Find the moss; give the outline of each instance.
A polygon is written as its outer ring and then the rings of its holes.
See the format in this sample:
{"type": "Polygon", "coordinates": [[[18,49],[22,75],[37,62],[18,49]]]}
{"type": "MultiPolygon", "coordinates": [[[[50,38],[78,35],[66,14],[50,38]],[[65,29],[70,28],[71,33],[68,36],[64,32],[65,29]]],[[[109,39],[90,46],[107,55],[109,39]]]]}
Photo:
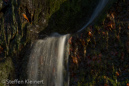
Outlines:
{"type": "Polygon", "coordinates": [[[12,74],[14,74],[14,69],[12,61],[10,57],[8,57],[8,58],[1,62],[0,63],[0,77],[1,75],[0,80],[0,86],[5,86],[5,82],[4,84],[3,81],[8,79],[10,79],[8,78],[13,79],[13,77],[16,77],[12,74]],[[11,78],[9,77],[12,76],[11,78]]]}
{"type": "MultiPolygon", "coordinates": [[[[4,49],[4,54],[6,51],[5,58],[8,54],[8,56],[12,56],[14,61],[15,62],[13,63],[19,67],[22,66],[17,64],[23,59],[23,56],[25,52],[20,52],[23,50],[20,48],[26,46],[28,42],[29,43],[36,38],[37,34],[36,32],[35,34],[35,29],[38,31],[42,31],[39,35],[49,34],[53,32],[58,32],[63,34],[66,33],[73,33],[84,26],[89,19],[92,13],[98,2],[98,0],[57,0],[25,0],[21,0],[21,1],[20,7],[18,1],[20,1],[20,0],[11,0],[10,6],[9,7],[6,11],[5,13],[0,14],[0,44],[4,49]],[[29,20],[29,23],[22,15],[22,13],[26,14],[29,20]],[[19,52],[20,54],[22,53],[21,57],[19,57],[19,52]],[[33,32],[30,31],[33,30],[33,32]]],[[[87,35],[88,31],[93,30],[90,27],[86,28],[84,40],[84,43],[79,40],[74,41],[73,46],[75,43],[75,46],[79,45],[80,47],[78,51],[76,52],[79,52],[80,57],[85,57],[82,62],[78,66],[74,72],[79,69],[79,67],[84,70],[81,70],[85,73],[83,76],[83,72],[80,72],[79,77],[80,81],[75,83],[82,86],[88,86],[96,84],[101,84],[108,83],[112,85],[119,85],[119,82],[123,85],[128,82],[128,78],[124,78],[123,81],[119,78],[118,77],[119,81],[117,84],[116,82],[117,76],[116,78],[115,72],[119,69],[119,65],[122,70],[123,67],[128,68],[128,60],[128,56],[126,53],[125,44],[129,36],[125,33],[129,31],[122,29],[122,31],[117,29],[112,29],[111,27],[107,27],[105,23],[108,21],[104,18],[108,15],[102,12],[103,15],[96,19],[97,24],[93,27],[94,30],[92,31],[93,37],[91,35],[91,37],[87,35]],[[96,60],[100,60],[99,59],[95,59],[96,57],[94,56],[99,56],[100,52],[102,55],[102,63],[98,64],[96,60]],[[110,71],[110,72],[108,76],[110,78],[105,80],[103,77],[106,76],[107,70],[109,67],[110,71]],[[126,58],[125,59],[126,61],[124,62],[120,60],[123,54],[124,54],[126,58]],[[87,58],[94,59],[94,63],[89,61],[89,64],[86,64],[88,60],[87,58]],[[114,64],[114,68],[110,68],[112,63],[114,64]],[[119,40],[117,39],[118,35],[120,36],[119,40]],[[86,50],[85,56],[83,50],[86,50]],[[114,55],[110,54],[111,52],[112,51],[114,55]],[[124,65],[120,66],[121,62],[124,65]],[[118,52],[116,54],[116,51],[120,51],[118,52]],[[84,44],[83,46],[80,44],[84,44]],[[87,74],[88,76],[84,75],[87,74]],[[88,67],[91,66],[90,68],[88,67]]],[[[10,58],[6,58],[5,62],[0,63],[0,73],[2,78],[6,79],[10,76],[10,71],[14,69],[13,68],[10,58]]],[[[125,23],[121,23],[120,19],[117,24],[116,22],[116,28],[119,28],[119,24],[122,28],[128,28],[126,24],[125,23]]],[[[120,77],[128,76],[128,71],[126,71],[126,73],[121,72],[123,73],[120,77]]],[[[123,11],[127,11],[127,9],[124,5],[124,9],[120,9],[120,11],[125,10],[123,11]]],[[[123,13],[117,13],[122,15],[126,12],[121,12],[123,13]]],[[[74,79],[71,79],[71,82],[74,82],[74,79]]],[[[79,39],[82,37],[78,36],[77,38],[79,39]]],[[[109,10],[109,7],[105,8],[109,10]]],[[[0,83],[0,86],[4,84],[0,83]]],[[[23,66],[25,66],[26,67],[24,63],[23,66]]],[[[27,60],[26,63],[27,65],[27,60]]]]}

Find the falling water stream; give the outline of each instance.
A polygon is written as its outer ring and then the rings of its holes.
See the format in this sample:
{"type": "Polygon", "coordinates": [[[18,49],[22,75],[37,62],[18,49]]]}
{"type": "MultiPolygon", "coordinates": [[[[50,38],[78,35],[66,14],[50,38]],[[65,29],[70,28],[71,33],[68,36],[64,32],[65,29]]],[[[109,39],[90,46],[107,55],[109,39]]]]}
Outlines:
{"type": "MultiPolygon", "coordinates": [[[[54,33],[52,37],[48,37],[42,40],[37,40],[33,45],[33,50],[32,48],[31,53],[29,57],[28,69],[27,76],[28,74],[28,79],[32,81],[42,81],[44,82],[39,84],[42,84],[39,86],[64,86],[63,83],[64,83],[63,80],[63,76],[64,74],[67,75],[66,77],[65,75],[66,81],[65,85],[66,83],[67,85],[65,86],[68,86],[68,62],[67,63],[68,59],[68,44],[67,39],[68,41],[69,35],[67,34],[62,36],[56,33],[55,35],[54,33]]],[[[40,85],[35,83],[34,86],[38,86],[40,85]]],[[[32,86],[31,84],[30,86],[32,86]]]]}
{"type": "Polygon", "coordinates": [[[90,24],[91,24],[100,13],[104,8],[109,1],[110,0],[100,0],[92,15],[91,16],[90,21],[89,19],[88,23],[85,24],[87,25],[85,25],[79,30],[76,32],[81,32],[83,30],[90,24]]]}
{"type": "MultiPolygon", "coordinates": [[[[33,84],[29,84],[26,86],[69,86],[68,62],[68,49],[66,48],[70,48],[68,46],[68,41],[69,35],[63,35],[55,34],[49,37],[43,38],[45,39],[35,41],[35,43],[31,46],[33,47],[30,54],[29,59],[28,65],[27,68],[27,72],[28,78],[29,80],[38,81],[42,81],[43,79],[43,83],[40,83],[40,85],[36,83],[32,85],[33,84]]],[[[99,3],[92,14],[90,19],[86,25],[77,32],[79,32],[85,29],[89,24],[93,22],[93,21],[99,14],[103,9],[109,0],[100,0],[99,3]]]]}

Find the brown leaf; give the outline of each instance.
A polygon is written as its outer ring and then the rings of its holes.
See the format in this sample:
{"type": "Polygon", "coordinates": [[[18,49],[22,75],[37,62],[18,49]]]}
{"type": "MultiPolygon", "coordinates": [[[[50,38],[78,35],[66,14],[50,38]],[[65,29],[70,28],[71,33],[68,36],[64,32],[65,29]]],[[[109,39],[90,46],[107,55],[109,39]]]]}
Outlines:
{"type": "Polygon", "coordinates": [[[70,37],[68,41],[71,45],[72,43],[72,37],[70,37]]]}
{"type": "Polygon", "coordinates": [[[74,57],[72,56],[73,63],[78,64],[78,60],[77,57],[74,57]]]}
{"type": "Polygon", "coordinates": [[[119,72],[116,72],[116,76],[119,76],[119,72]]]}
{"type": "Polygon", "coordinates": [[[92,36],[92,32],[90,30],[88,33],[89,36],[92,36]]]}
{"type": "Polygon", "coordinates": [[[115,17],[113,13],[111,13],[111,16],[114,20],[115,17]]]}
{"type": "Polygon", "coordinates": [[[27,16],[25,15],[27,14],[22,13],[24,14],[22,14],[25,19],[29,22],[29,20],[27,16]]]}

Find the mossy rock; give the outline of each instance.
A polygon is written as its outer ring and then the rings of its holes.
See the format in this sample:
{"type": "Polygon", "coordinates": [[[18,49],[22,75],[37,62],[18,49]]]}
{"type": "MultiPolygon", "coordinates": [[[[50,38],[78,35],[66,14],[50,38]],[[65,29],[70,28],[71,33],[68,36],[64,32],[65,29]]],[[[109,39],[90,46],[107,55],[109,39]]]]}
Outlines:
{"type": "Polygon", "coordinates": [[[10,79],[8,80],[14,79],[15,75],[14,74],[14,68],[13,63],[10,57],[8,57],[8,58],[2,61],[0,61],[0,86],[5,86],[6,79],[7,80],[10,79]]]}

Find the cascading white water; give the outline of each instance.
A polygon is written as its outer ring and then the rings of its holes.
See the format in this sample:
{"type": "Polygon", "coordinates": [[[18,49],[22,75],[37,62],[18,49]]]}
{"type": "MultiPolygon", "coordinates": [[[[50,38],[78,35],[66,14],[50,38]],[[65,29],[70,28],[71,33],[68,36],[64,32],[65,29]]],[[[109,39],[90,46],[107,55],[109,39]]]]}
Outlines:
{"type": "MultiPolygon", "coordinates": [[[[64,59],[68,59],[68,49],[67,51],[68,44],[67,39],[68,41],[69,35],[60,36],[59,34],[53,35],[55,36],[44,38],[46,39],[41,40],[37,40],[33,45],[33,49],[31,51],[30,58],[29,56],[29,61],[27,69],[28,80],[36,81],[40,81],[43,80],[43,84],[41,83],[40,83],[41,85],[40,86],[64,86],[63,83],[68,83],[68,81],[64,82],[63,77],[64,79],[63,75],[63,71],[66,70],[68,69],[66,68],[65,70],[64,63],[65,65],[64,60],[64,59]]],[[[40,85],[38,84],[34,84],[33,86],[38,86],[40,85]]],[[[33,85],[31,84],[26,85],[28,86],[32,86],[33,85]]],[[[69,86],[67,85],[69,84],[65,85],[65,86],[69,86]]],[[[66,64],[67,66],[67,63],[66,64]]]]}
{"type": "MultiPolygon", "coordinates": [[[[68,46],[68,41],[69,35],[65,35],[61,36],[59,34],[55,34],[50,37],[48,37],[42,40],[38,40],[32,45],[32,49],[29,57],[29,61],[27,67],[27,72],[28,80],[37,81],[43,81],[43,83],[37,84],[27,84],[27,86],[69,86],[68,65],[68,49],[66,49],[68,46]],[[63,74],[65,70],[65,75],[67,75],[67,77],[65,76],[66,81],[64,81],[64,77],[63,74]]],[[[109,0],[100,0],[99,3],[95,9],[90,19],[86,25],[77,32],[79,32],[86,28],[89,24],[93,22],[94,20],[99,14],[103,9],[109,0]]]]}
{"type": "Polygon", "coordinates": [[[64,48],[66,37],[64,37],[60,40],[59,41],[60,45],[59,43],[59,52],[61,53],[58,53],[58,58],[59,56],[57,67],[57,74],[58,72],[56,83],[57,81],[56,86],[63,86],[63,73],[62,75],[63,71],[63,59],[64,53],[63,55],[64,51],[64,48]]]}
{"type": "Polygon", "coordinates": [[[83,30],[90,24],[91,24],[100,13],[104,8],[109,1],[110,0],[100,0],[99,3],[95,9],[92,15],[91,16],[91,17],[87,24],[85,25],[79,30],[76,32],[81,32],[83,30]]]}

